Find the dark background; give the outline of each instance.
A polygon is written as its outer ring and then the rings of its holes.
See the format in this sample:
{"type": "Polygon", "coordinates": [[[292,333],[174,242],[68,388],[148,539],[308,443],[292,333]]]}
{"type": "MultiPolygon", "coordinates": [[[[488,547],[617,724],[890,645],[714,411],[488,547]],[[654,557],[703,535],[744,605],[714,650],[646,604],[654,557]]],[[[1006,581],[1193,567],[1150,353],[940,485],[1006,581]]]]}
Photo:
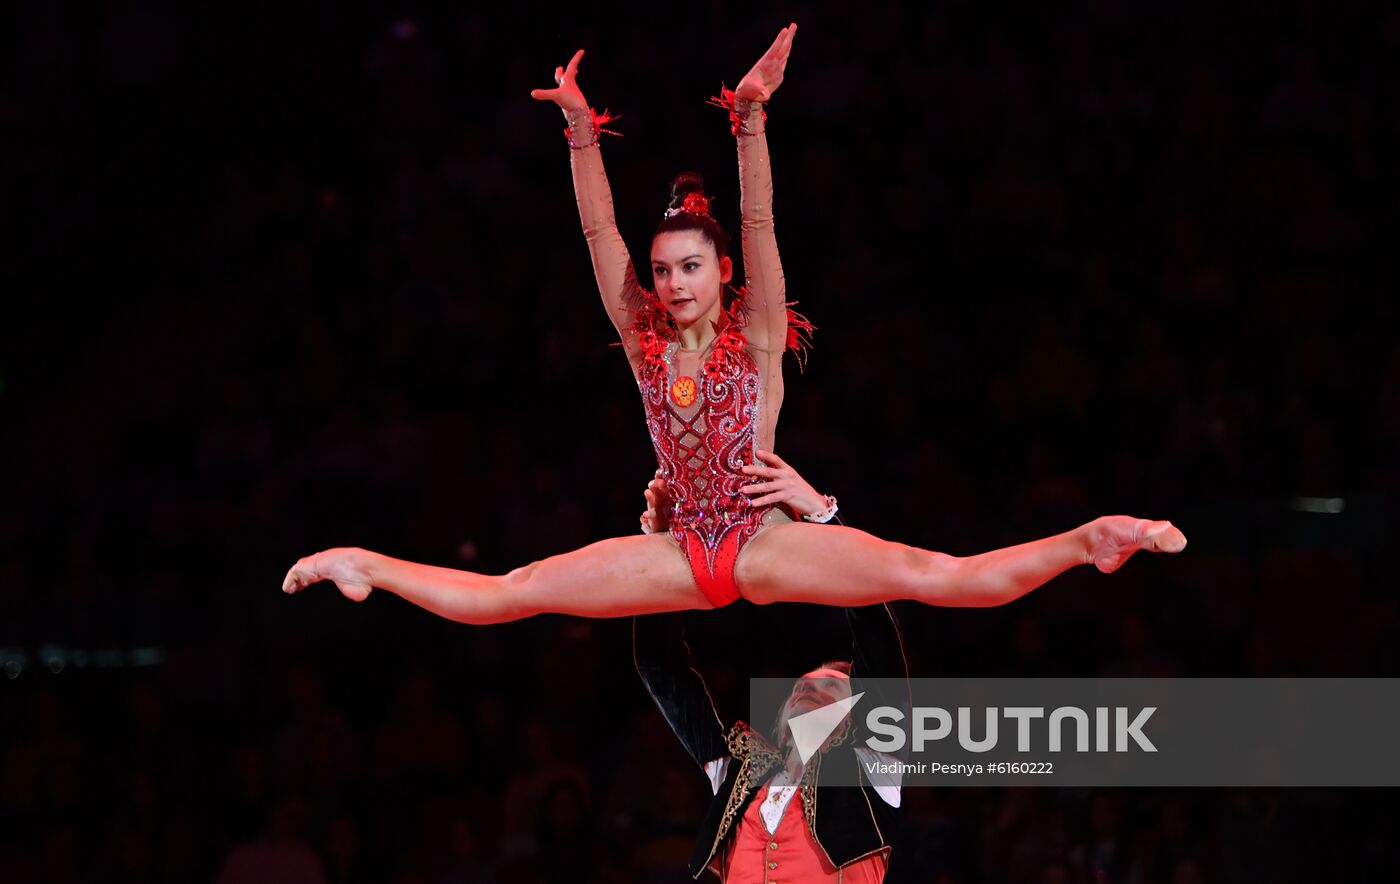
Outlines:
{"type": "MultiPolygon", "coordinates": [[[[298,556],[344,544],[491,573],[635,528],[653,461],[631,377],[600,306],[575,211],[559,111],[527,98],[580,45],[588,49],[579,80],[590,101],[624,116],[604,145],[624,235],[641,256],[676,171],[705,174],[724,222],[737,223],[736,158],[724,115],[704,100],[739,79],[789,19],[801,24],[786,79],[769,110],[778,228],[790,295],[820,328],[806,374],[791,370],[777,450],[840,503],[846,524],[960,555],[1067,529],[1104,512],[1172,519],[1191,539],[1181,557],[1138,557],[1112,577],[1080,568],[1015,604],[981,611],[898,606],[915,675],[1395,675],[1399,615],[1388,553],[1400,479],[1400,366],[1392,266],[1400,121],[1400,14],[1384,2],[991,4],[628,4],[559,10],[528,4],[8,3],[0,13],[4,316],[0,328],[0,881],[679,881],[707,791],[631,672],[628,623],[548,617],[488,629],[449,624],[382,592],[354,606],[327,584],[288,599],[278,585],[298,556]]],[[[891,883],[1391,880],[1395,818],[1389,790],[945,790],[910,790],[891,883]]],[[[846,648],[838,611],[741,605],[692,618],[693,644],[728,719],[743,716],[748,675],[794,675],[846,648]]]]}

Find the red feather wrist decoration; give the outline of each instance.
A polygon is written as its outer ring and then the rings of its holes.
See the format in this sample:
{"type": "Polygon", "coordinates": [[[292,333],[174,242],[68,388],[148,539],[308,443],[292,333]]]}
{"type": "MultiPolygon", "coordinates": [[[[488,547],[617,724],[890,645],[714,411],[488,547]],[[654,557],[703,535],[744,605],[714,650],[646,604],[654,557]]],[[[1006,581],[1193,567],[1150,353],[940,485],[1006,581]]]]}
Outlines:
{"type": "MultiPolygon", "coordinates": [[[[749,132],[744,127],[744,120],[739,115],[737,109],[737,96],[734,91],[728,89],[721,84],[720,96],[708,98],[708,103],[728,110],[732,133],[736,136],[758,134],[749,132]]],[[[760,109],[761,119],[766,122],[766,111],[760,109]]]]}
{"type": "MultiPolygon", "coordinates": [[[[611,115],[607,108],[600,116],[593,108],[589,106],[589,128],[595,133],[603,133],[623,137],[623,133],[604,128],[604,125],[620,119],[621,115],[611,115]]],[[[564,132],[565,136],[571,147],[590,146],[588,145],[576,145],[573,137],[572,126],[566,126],[564,132]]],[[[594,141],[589,144],[595,143],[601,135],[594,134],[594,141]]]]}

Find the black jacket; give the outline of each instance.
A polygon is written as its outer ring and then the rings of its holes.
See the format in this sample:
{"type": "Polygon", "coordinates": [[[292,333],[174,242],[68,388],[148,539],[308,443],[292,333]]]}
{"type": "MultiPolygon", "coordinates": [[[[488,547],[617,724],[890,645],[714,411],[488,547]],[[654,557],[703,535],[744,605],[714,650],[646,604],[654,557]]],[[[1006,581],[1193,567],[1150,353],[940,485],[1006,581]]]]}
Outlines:
{"type": "MultiPolygon", "coordinates": [[[[683,614],[667,614],[634,618],[633,631],[635,667],[653,699],[697,766],[728,755],[734,759],[706,814],[689,867],[693,877],[699,878],[707,868],[718,864],[723,849],[757,789],[779,770],[774,753],[765,750],[768,742],[740,721],[726,731],[700,674],[693,668],[690,650],[685,641],[683,614]]],[[[853,748],[866,738],[857,716],[854,736],[813,760],[818,766],[815,814],[807,818],[815,839],[834,866],[840,867],[874,853],[888,850],[900,813],[877,795],[862,771],[861,788],[821,788],[821,770],[836,765],[861,768],[853,748]]],[[[908,670],[898,627],[887,604],[845,609],[852,639],[852,692],[865,691],[869,700],[861,705],[889,705],[909,711],[908,670]],[[861,680],[866,677],[903,678],[907,686],[900,696],[888,696],[861,680]]]]}

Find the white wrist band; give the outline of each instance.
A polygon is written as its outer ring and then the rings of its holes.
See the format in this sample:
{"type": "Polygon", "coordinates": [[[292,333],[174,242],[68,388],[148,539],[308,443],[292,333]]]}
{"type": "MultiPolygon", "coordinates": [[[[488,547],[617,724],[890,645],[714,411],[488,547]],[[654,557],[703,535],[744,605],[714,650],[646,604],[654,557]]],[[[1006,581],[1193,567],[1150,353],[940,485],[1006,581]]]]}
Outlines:
{"type": "Polygon", "coordinates": [[[804,521],[816,523],[827,523],[835,516],[838,510],[838,504],[836,498],[830,495],[825,495],[824,499],[827,505],[826,508],[816,513],[802,516],[804,521]]]}

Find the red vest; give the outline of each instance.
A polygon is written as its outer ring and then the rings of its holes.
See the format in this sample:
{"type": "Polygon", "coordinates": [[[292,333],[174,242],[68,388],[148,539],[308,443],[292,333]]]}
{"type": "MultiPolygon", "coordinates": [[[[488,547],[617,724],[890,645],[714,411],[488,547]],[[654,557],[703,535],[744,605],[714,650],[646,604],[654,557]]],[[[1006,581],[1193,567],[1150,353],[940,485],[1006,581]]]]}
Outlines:
{"type": "Polygon", "coordinates": [[[812,833],[803,815],[805,794],[795,795],[790,801],[774,833],[768,832],[760,810],[769,793],[766,783],[756,791],[728,844],[721,862],[722,880],[728,884],[761,884],[831,882],[846,884],[878,884],[884,879],[887,869],[887,848],[854,861],[841,868],[834,867],[812,833]]]}

